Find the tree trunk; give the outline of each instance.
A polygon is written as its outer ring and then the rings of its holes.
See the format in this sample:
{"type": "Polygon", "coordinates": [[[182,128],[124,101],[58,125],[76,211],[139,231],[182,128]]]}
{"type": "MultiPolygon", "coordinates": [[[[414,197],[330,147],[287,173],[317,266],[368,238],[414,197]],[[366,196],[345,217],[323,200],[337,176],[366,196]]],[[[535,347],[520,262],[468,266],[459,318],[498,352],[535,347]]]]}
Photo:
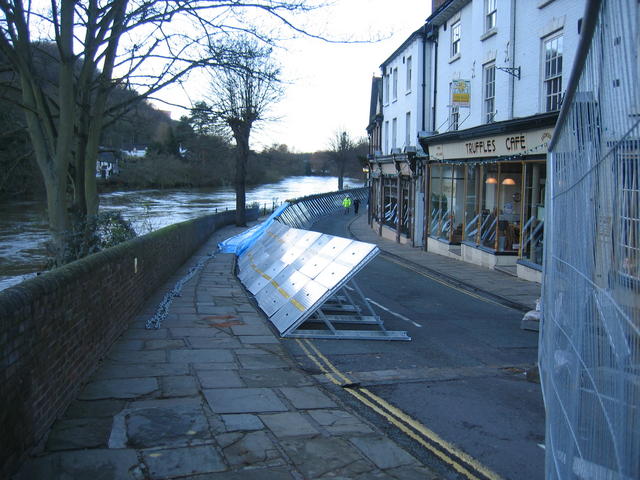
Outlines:
{"type": "Polygon", "coordinates": [[[344,158],[339,160],[338,167],[338,190],[343,190],[344,188],[344,174],[346,163],[346,158],[345,160],[344,158]]]}
{"type": "Polygon", "coordinates": [[[249,155],[249,137],[250,131],[247,129],[240,129],[237,133],[233,132],[236,142],[236,171],[235,180],[236,202],[236,226],[246,226],[246,214],[245,210],[246,196],[246,167],[249,155]]]}

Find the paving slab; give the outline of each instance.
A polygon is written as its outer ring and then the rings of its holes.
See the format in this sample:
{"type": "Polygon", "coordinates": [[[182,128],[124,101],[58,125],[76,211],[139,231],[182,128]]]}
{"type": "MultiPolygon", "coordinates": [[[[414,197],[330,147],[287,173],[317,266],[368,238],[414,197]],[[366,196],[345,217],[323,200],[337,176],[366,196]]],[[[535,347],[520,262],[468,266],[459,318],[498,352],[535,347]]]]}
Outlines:
{"type": "Polygon", "coordinates": [[[181,349],[186,347],[184,339],[164,339],[162,340],[149,340],[144,342],[144,350],[156,350],[177,349],[181,349]]]}
{"type": "Polygon", "coordinates": [[[115,400],[109,399],[107,400],[97,400],[89,401],[75,400],[67,409],[65,413],[65,418],[89,418],[112,417],[126,407],[126,400],[115,400]]]}
{"type": "Polygon", "coordinates": [[[290,366],[287,362],[275,356],[264,355],[255,353],[249,354],[239,354],[238,358],[241,365],[244,369],[282,369],[290,366]]]}
{"type": "Polygon", "coordinates": [[[123,449],[118,450],[104,449],[89,449],[55,453],[27,461],[14,480],[56,479],[83,480],[142,480],[144,476],[135,451],[123,449]]]}
{"type": "Polygon", "coordinates": [[[106,447],[111,429],[112,422],[112,418],[83,418],[81,419],[66,419],[58,421],[52,429],[47,440],[46,449],[49,451],[72,450],[77,449],[106,447]]]}
{"type": "Polygon", "coordinates": [[[373,431],[370,427],[348,412],[341,410],[331,409],[333,410],[310,410],[308,413],[313,419],[329,433],[335,435],[350,434],[359,433],[363,434],[372,433],[373,431]]]}
{"type": "Polygon", "coordinates": [[[235,431],[245,431],[260,430],[264,428],[263,423],[257,415],[247,414],[229,414],[220,416],[226,428],[226,430],[230,432],[235,431]]]}
{"type": "Polygon", "coordinates": [[[286,369],[271,369],[239,370],[239,375],[247,387],[282,387],[305,386],[312,384],[311,379],[299,371],[288,368],[286,369]]]}
{"type": "Polygon", "coordinates": [[[279,340],[272,335],[244,335],[239,337],[241,342],[245,344],[279,344],[279,340]]]}
{"type": "Polygon", "coordinates": [[[158,390],[159,386],[156,378],[128,378],[122,379],[98,380],[87,384],[78,397],[81,400],[91,400],[100,399],[119,398],[123,399],[130,398],[134,398],[150,394],[158,390]]]}
{"type": "Polygon", "coordinates": [[[274,468],[275,467],[261,468],[257,469],[252,467],[247,468],[221,473],[215,473],[206,475],[181,477],[181,480],[299,480],[299,476],[294,477],[288,467],[284,467],[274,468]]]}
{"type": "Polygon", "coordinates": [[[193,376],[189,375],[185,375],[183,376],[170,376],[162,377],[159,379],[161,387],[161,392],[163,397],[174,397],[193,396],[199,394],[199,388],[193,376]]]}
{"type": "Polygon", "coordinates": [[[302,436],[315,436],[319,434],[318,430],[309,422],[309,420],[299,413],[295,412],[285,412],[259,416],[262,421],[278,438],[302,436]]]}
{"type": "Polygon", "coordinates": [[[93,379],[97,380],[114,379],[137,378],[155,377],[177,375],[184,375],[189,373],[189,366],[185,363],[181,364],[175,363],[135,364],[123,364],[119,365],[110,363],[105,363],[94,375],[93,379]]]}
{"type": "Polygon", "coordinates": [[[210,441],[210,434],[207,421],[202,408],[189,405],[164,407],[151,407],[125,410],[120,416],[114,420],[114,426],[121,418],[124,422],[126,438],[126,447],[137,448],[180,446],[199,444],[210,441]]]}
{"type": "Polygon", "coordinates": [[[216,413],[250,413],[287,411],[288,409],[277,396],[273,390],[266,388],[238,388],[234,389],[207,389],[203,390],[204,395],[211,409],[216,413]]]}
{"type": "Polygon", "coordinates": [[[242,342],[234,338],[214,337],[188,337],[184,337],[190,347],[196,349],[229,349],[242,348],[242,342]]]}
{"type": "Polygon", "coordinates": [[[197,350],[186,349],[182,350],[172,350],[168,351],[169,363],[193,363],[197,362],[204,363],[233,362],[234,360],[233,354],[227,350],[223,349],[199,349],[197,350]]]}
{"type": "Polygon", "coordinates": [[[217,328],[211,327],[170,327],[171,336],[175,338],[182,337],[227,337],[230,335],[228,333],[224,332],[217,328]]]}
{"type": "Polygon", "coordinates": [[[256,431],[245,433],[230,433],[217,436],[216,439],[220,444],[222,448],[224,456],[229,465],[233,467],[260,466],[281,466],[285,464],[284,460],[281,456],[279,451],[266,433],[262,431],[256,431]]]}
{"type": "Polygon", "coordinates": [[[212,388],[222,388],[245,387],[246,385],[240,377],[237,371],[231,370],[201,370],[197,372],[197,376],[203,388],[207,389],[212,388]]]}
{"type": "Polygon", "coordinates": [[[189,447],[163,450],[149,450],[143,452],[144,463],[147,465],[149,472],[154,479],[159,479],[172,478],[181,476],[225,471],[227,468],[223,459],[216,450],[213,445],[202,445],[189,447]]]}
{"type": "Polygon", "coordinates": [[[260,335],[265,336],[274,335],[267,325],[263,323],[256,323],[251,325],[231,325],[231,329],[234,335],[243,336],[241,335],[254,336],[260,335]]]}
{"type": "Polygon", "coordinates": [[[417,465],[418,463],[414,458],[386,437],[351,437],[350,441],[378,467],[382,469],[387,469],[410,465],[417,465]]]}
{"type": "Polygon", "coordinates": [[[327,397],[318,387],[308,387],[292,388],[288,387],[279,389],[297,409],[313,409],[335,407],[337,406],[334,401],[327,397]]]}
{"type": "Polygon", "coordinates": [[[342,476],[346,478],[351,478],[357,475],[374,470],[374,466],[363,459],[361,453],[351,445],[341,439],[315,437],[317,438],[291,439],[285,439],[280,443],[290,459],[305,478],[314,479],[325,476],[335,478],[342,476]]]}
{"type": "Polygon", "coordinates": [[[165,351],[159,350],[161,351],[138,351],[133,355],[128,351],[114,351],[109,354],[107,358],[115,363],[133,363],[137,364],[142,363],[166,363],[167,361],[165,351]]]}

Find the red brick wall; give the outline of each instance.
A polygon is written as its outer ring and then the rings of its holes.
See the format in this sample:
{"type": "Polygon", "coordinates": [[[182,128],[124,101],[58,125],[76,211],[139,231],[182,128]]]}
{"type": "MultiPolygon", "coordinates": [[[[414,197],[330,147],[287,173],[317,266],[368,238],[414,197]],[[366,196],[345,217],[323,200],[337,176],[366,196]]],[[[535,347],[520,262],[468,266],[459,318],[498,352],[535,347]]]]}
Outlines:
{"type": "MultiPolygon", "coordinates": [[[[233,223],[235,211],[204,217],[170,226],[46,273],[0,292],[0,462],[2,466],[0,477],[7,478],[27,453],[43,439],[53,422],[76,396],[80,387],[152,293],[164,283],[201,245],[219,227],[233,223]],[[138,271],[134,273],[134,261],[137,257],[138,271]]],[[[247,212],[255,218],[257,211],[247,212]]]]}

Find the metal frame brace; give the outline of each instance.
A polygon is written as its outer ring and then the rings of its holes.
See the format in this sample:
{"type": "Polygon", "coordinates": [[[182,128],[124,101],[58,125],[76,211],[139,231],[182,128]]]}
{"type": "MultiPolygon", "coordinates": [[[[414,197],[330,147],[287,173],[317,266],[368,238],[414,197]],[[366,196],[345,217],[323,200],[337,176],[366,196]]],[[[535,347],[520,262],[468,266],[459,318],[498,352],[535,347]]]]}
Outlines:
{"type": "Polygon", "coordinates": [[[285,333],[281,337],[288,338],[343,339],[372,340],[393,340],[410,341],[411,337],[404,331],[390,331],[385,328],[383,322],[373,309],[371,305],[355,281],[352,278],[322,304],[300,325],[293,330],[285,333]],[[343,324],[359,326],[372,325],[378,326],[376,330],[368,329],[354,329],[348,330],[335,327],[343,324]],[[327,329],[300,329],[305,323],[323,324],[327,329]],[[360,305],[364,306],[365,315],[360,305]]]}

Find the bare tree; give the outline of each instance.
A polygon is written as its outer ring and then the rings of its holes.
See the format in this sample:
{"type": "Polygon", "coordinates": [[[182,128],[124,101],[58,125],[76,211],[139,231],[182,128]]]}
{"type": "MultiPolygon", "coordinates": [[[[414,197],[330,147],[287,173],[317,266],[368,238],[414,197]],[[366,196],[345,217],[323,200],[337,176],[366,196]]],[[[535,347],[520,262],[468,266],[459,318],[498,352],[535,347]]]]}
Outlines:
{"type": "MultiPolygon", "coordinates": [[[[57,264],[69,259],[69,232],[76,223],[89,235],[88,227],[98,212],[98,203],[95,164],[103,127],[118,117],[136,100],[150,98],[165,86],[183,81],[194,68],[224,66],[228,58],[216,48],[210,48],[212,40],[232,32],[244,31],[268,43],[272,38],[257,31],[243,15],[250,11],[274,20],[294,31],[306,33],[295,25],[295,14],[314,8],[307,3],[315,0],[200,0],[178,1],[134,0],[51,0],[47,2],[16,0],[0,0],[0,72],[9,87],[16,90],[13,96],[25,112],[29,134],[46,189],[49,224],[54,242],[57,264]],[[133,94],[125,101],[108,101],[116,86],[127,88],[133,94]],[[37,62],[57,64],[57,77],[42,76],[43,66],[37,62]]],[[[80,251],[72,254],[70,259],[87,253],[80,251]]]]}
{"type": "Polygon", "coordinates": [[[272,48],[259,44],[256,40],[246,36],[241,36],[225,43],[220,47],[233,56],[221,70],[214,72],[211,84],[211,108],[215,117],[230,129],[236,144],[236,164],[235,180],[236,202],[236,226],[246,226],[245,204],[246,200],[246,167],[250,152],[250,133],[255,124],[267,120],[266,115],[269,109],[282,95],[280,76],[280,69],[271,57],[272,48]]]}
{"type": "Polygon", "coordinates": [[[343,130],[338,130],[330,139],[329,144],[332,157],[337,167],[338,179],[338,190],[343,190],[344,186],[344,175],[347,161],[354,156],[355,143],[347,132],[343,130]]]}

